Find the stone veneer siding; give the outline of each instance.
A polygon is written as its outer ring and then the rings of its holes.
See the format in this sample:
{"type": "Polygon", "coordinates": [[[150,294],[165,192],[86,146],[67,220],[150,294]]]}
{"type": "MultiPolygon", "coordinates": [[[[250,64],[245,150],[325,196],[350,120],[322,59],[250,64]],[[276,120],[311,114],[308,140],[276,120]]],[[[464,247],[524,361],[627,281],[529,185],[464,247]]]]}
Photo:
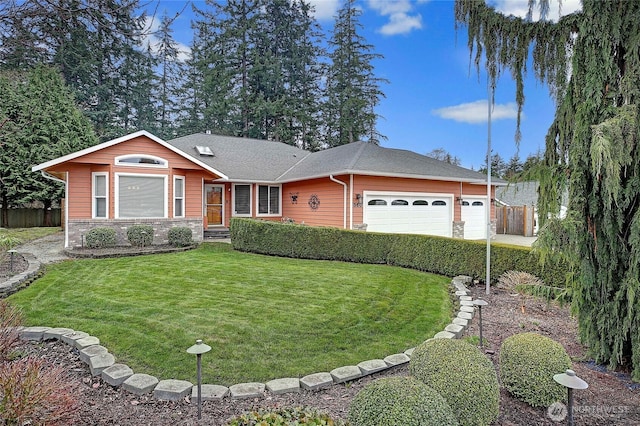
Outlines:
{"type": "Polygon", "coordinates": [[[124,246],[129,244],[127,237],[127,230],[130,226],[139,224],[150,225],[154,228],[154,235],[153,244],[168,244],[168,232],[171,228],[178,227],[189,227],[192,231],[192,237],[195,242],[201,242],[203,239],[203,219],[199,217],[197,218],[153,219],[114,219],[106,221],[102,219],[86,220],[69,220],[67,224],[68,230],[68,248],[82,247],[84,244],[84,237],[91,229],[104,227],[105,228],[113,228],[116,232],[116,245],[124,246]]]}
{"type": "Polygon", "coordinates": [[[453,223],[452,236],[453,238],[460,239],[464,239],[464,228],[465,222],[463,221],[454,221],[453,223]]]}

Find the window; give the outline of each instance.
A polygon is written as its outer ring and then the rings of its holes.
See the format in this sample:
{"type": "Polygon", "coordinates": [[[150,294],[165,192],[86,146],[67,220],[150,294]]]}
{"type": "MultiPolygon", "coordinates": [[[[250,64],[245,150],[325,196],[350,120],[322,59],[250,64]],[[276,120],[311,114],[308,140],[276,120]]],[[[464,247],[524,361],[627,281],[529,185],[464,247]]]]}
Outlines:
{"type": "Polygon", "coordinates": [[[116,216],[119,218],[163,218],[167,217],[167,177],[163,175],[134,175],[116,174],[116,216]]]}
{"type": "Polygon", "coordinates": [[[400,205],[404,206],[409,205],[408,201],[399,199],[400,200],[393,200],[391,204],[392,205],[400,205]]]}
{"type": "Polygon", "coordinates": [[[173,217],[185,217],[185,183],[185,178],[181,176],[174,176],[174,185],[173,189],[174,195],[174,206],[173,217]]]}
{"type": "Polygon", "coordinates": [[[479,201],[474,201],[472,204],[472,206],[483,206],[483,202],[479,201]]]}
{"type": "Polygon", "coordinates": [[[446,206],[446,202],[441,200],[437,200],[432,202],[432,206],[446,206]]]}
{"type": "Polygon", "coordinates": [[[386,206],[387,204],[387,202],[385,200],[379,199],[376,199],[368,201],[368,205],[373,206],[381,206],[379,205],[386,206]]]}
{"type": "Polygon", "coordinates": [[[413,203],[414,206],[428,206],[428,202],[425,200],[415,200],[413,203]]]}
{"type": "Polygon", "coordinates": [[[92,201],[93,199],[92,214],[93,218],[108,218],[108,173],[104,172],[92,173],[92,201]]]}
{"type": "Polygon", "coordinates": [[[245,184],[235,184],[234,187],[234,216],[251,216],[251,185],[245,184]]]}
{"type": "Polygon", "coordinates": [[[461,205],[464,206],[468,206],[470,205],[468,201],[463,201],[461,205]]]}
{"type": "Polygon", "coordinates": [[[275,215],[280,214],[280,186],[274,186],[260,185],[258,188],[258,214],[265,215],[275,215]]]}
{"type": "Polygon", "coordinates": [[[149,155],[143,155],[132,154],[120,156],[115,158],[115,165],[128,166],[148,167],[167,168],[168,166],[168,162],[162,158],[149,155]]]}

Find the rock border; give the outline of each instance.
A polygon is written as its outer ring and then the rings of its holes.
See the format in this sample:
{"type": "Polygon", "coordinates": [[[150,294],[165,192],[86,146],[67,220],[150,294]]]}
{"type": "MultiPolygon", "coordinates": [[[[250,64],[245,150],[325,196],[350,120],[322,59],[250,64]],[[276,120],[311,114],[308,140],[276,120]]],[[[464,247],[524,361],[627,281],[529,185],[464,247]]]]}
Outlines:
{"type": "Polygon", "coordinates": [[[27,270],[12,276],[0,283],[0,298],[4,298],[16,292],[36,279],[42,271],[43,265],[32,253],[19,253],[28,263],[27,270]]]}
{"type": "MultiPolygon", "coordinates": [[[[102,346],[98,338],[87,333],[66,328],[53,328],[41,326],[19,327],[20,339],[31,341],[58,340],[79,350],[79,359],[87,364],[93,377],[98,375],[106,382],[115,387],[120,387],[133,394],[140,395],[152,393],[153,397],[159,400],[174,401],[191,395],[191,401],[198,399],[198,386],[183,380],[164,380],[142,373],[134,373],[132,369],[124,364],[117,363],[115,357],[102,346]]],[[[339,367],[329,372],[314,373],[301,378],[285,378],[272,380],[266,383],[241,383],[227,387],[218,385],[202,384],[202,400],[220,400],[227,397],[234,399],[263,398],[268,392],[274,395],[286,393],[298,392],[302,389],[316,391],[335,385],[355,380],[385,370],[408,363],[415,348],[410,348],[401,353],[389,355],[383,359],[366,360],[356,365],[339,367]]],[[[474,309],[469,291],[466,285],[472,281],[470,276],[455,276],[451,282],[458,305],[458,311],[456,315],[443,331],[436,333],[432,338],[460,338],[469,325],[474,315],[474,309]]]]}

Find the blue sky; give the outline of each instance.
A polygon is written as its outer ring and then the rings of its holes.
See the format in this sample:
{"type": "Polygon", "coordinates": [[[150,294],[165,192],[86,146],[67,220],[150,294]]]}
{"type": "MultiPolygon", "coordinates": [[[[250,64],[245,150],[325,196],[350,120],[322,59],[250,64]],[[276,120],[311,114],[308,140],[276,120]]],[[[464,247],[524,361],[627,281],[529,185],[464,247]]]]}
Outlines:
{"type": "MultiPolygon", "coordinates": [[[[441,147],[461,159],[462,166],[477,169],[482,167],[487,150],[488,129],[487,122],[487,79],[483,71],[479,76],[469,64],[469,53],[466,43],[466,29],[462,28],[456,33],[454,26],[454,0],[359,0],[357,4],[362,10],[361,22],[364,28],[362,35],[383,58],[375,62],[376,75],[390,81],[381,87],[386,96],[376,111],[383,117],[378,124],[380,132],[389,138],[381,146],[410,150],[424,154],[441,147]]],[[[525,83],[525,100],[519,156],[523,162],[528,155],[544,148],[544,137],[553,117],[555,106],[547,88],[530,76],[525,83]]],[[[514,139],[516,123],[515,87],[507,72],[501,77],[496,91],[491,130],[492,151],[507,161],[518,151],[514,139]]],[[[316,9],[316,18],[328,35],[332,27],[337,10],[342,6],[342,0],[310,0],[316,9]]],[[[188,49],[192,36],[190,21],[193,16],[189,5],[174,24],[174,37],[188,49]]],[[[492,0],[491,4],[508,15],[525,16],[528,0],[492,0]]],[[[170,15],[183,8],[186,1],[161,0],[158,10],[159,17],[165,11],[170,15]]],[[[579,0],[562,0],[562,15],[579,9],[579,0]]],[[[552,0],[551,15],[557,19],[559,13],[557,0],[552,0]]],[[[205,2],[196,0],[192,2],[202,8],[205,2]]]]}

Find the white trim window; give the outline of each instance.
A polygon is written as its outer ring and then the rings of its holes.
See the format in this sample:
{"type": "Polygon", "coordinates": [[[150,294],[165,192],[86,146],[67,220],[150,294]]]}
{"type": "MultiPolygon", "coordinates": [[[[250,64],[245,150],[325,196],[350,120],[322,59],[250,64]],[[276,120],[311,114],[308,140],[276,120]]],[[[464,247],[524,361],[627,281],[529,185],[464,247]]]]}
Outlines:
{"type": "Polygon", "coordinates": [[[115,165],[121,166],[140,167],[163,168],[168,168],[168,161],[160,157],[155,156],[146,154],[128,154],[116,157],[115,158],[115,165]]]}
{"type": "Polygon", "coordinates": [[[281,209],[281,185],[259,185],[258,188],[257,200],[258,208],[258,216],[275,216],[280,215],[281,209]]]}
{"type": "Polygon", "coordinates": [[[239,217],[251,217],[252,210],[251,205],[251,201],[252,185],[248,184],[233,184],[233,215],[239,217]]]}
{"type": "Polygon", "coordinates": [[[92,172],[92,218],[108,218],[108,192],[109,185],[108,172],[92,172]]]}
{"type": "Polygon", "coordinates": [[[116,218],[167,218],[168,190],[167,183],[169,178],[165,175],[143,174],[130,174],[116,173],[115,178],[115,204],[116,218]]]}
{"type": "Polygon", "coordinates": [[[174,199],[173,214],[174,218],[180,218],[185,217],[185,176],[174,176],[174,180],[173,191],[174,199]]]}

